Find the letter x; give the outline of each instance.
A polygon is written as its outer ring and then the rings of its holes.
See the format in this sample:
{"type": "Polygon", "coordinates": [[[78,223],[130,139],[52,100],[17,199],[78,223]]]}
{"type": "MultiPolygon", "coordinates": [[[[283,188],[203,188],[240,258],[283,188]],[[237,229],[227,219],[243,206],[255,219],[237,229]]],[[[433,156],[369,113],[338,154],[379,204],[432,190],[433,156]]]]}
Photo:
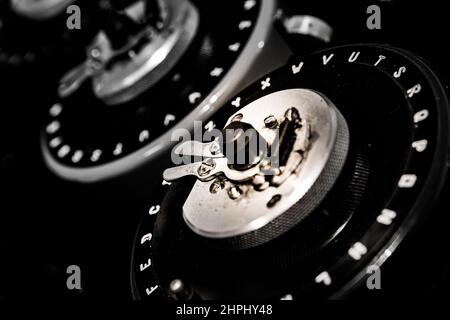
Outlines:
{"type": "Polygon", "coordinates": [[[262,90],[264,90],[272,85],[271,84],[270,82],[272,80],[269,78],[265,79],[267,80],[261,82],[262,88],[262,90]]]}

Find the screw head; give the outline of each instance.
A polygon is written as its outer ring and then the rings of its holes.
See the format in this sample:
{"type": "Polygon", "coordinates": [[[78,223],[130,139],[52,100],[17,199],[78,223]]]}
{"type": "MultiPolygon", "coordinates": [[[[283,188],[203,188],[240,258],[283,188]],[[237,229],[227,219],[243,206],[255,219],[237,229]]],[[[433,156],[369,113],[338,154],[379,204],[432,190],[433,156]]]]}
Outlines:
{"type": "Polygon", "coordinates": [[[262,185],[266,182],[265,178],[263,174],[257,174],[253,179],[253,184],[258,186],[262,185]]]}
{"type": "Polygon", "coordinates": [[[92,48],[89,52],[89,56],[94,59],[99,59],[101,55],[101,49],[97,47],[92,48]]]}
{"type": "Polygon", "coordinates": [[[212,155],[215,155],[219,154],[221,150],[219,144],[217,142],[213,142],[210,147],[210,151],[212,155]]]}
{"type": "Polygon", "coordinates": [[[231,120],[231,122],[240,122],[243,118],[243,114],[239,113],[240,114],[236,114],[231,120]]]}
{"type": "Polygon", "coordinates": [[[279,194],[276,195],[275,194],[267,204],[267,207],[270,208],[274,207],[281,199],[283,197],[279,194]]]}
{"type": "Polygon", "coordinates": [[[265,190],[269,188],[270,187],[270,183],[268,182],[264,182],[263,184],[255,186],[255,190],[257,191],[261,191],[260,192],[265,190]]]}
{"type": "Polygon", "coordinates": [[[88,67],[93,71],[97,71],[102,69],[103,65],[100,61],[101,60],[95,59],[89,59],[87,63],[88,67]]]}
{"type": "Polygon", "coordinates": [[[204,161],[203,161],[199,168],[198,169],[198,173],[200,177],[202,177],[206,176],[214,169],[216,165],[213,159],[208,159],[204,161]]]}
{"type": "Polygon", "coordinates": [[[214,194],[225,188],[225,182],[221,179],[216,179],[211,185],[210,187],[210,191],[213,195],[214,194]]]}
{"type": "Polygon", "coordinates": [[[278,122],[275,116],[271,115],[264,119],[264,123],[266,127],[270,129],[274,129],[274,128],[278,127],[278,122]]]}
{"type": "Polygon", "coordinates": [[[172,281],[171,281],[170,285],[170,289],[172,293],[179,293],[184,290],[184,285],[182,281],[180,279],[176,279],[172,281]]]}
{"type": "Polygon", "coordinates": [[[228,190],[228,194],[231,199],[234,200],[236,200],[241,197],[242,191],[238,186],[233,186],[228,190]]]}

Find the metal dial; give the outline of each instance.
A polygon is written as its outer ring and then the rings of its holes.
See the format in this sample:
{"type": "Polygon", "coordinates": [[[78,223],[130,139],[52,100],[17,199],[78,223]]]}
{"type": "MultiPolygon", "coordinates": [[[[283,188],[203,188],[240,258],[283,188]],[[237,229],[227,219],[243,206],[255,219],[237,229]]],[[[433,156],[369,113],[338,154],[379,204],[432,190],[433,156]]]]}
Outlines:
{"type": "MultiPolygon", "coordinates": [[[[268,38],[275,7],[272,0],[248,0],[225,4],[220,8],[207,1],[183,1],[193,10],[187,10],[184,19],[194,19],[186,25],[181,20],[181,27],[195,28],[199,19],[198,29],[185,54],[175,54],[179,61],[173,61],[158,71],[154,67],[147,70],[150,76],[129,87],[133,92],[124,87],[129,94],[111,94],[122,90],[113,89],[114,73],[121,73],[114,60],[99,67],[107,71],[93,77],[94,91],[90,81],[69,81],[73,89],[57,96],[48,108],[48,116],[42,135],[42,146],[46,162],[55,173],[66,179],[87,182],[97,181],[117,176],[139,167],[169,150],[172,129],[179,128],[191,128],[193,120],[205,119],[217,110],[236,89],[251,69],[253,62],[265,45],[268,38]],[[210,13],[219,11],[223,13],[217,16],[210,13]],[[112,72],[108,71],[108,63],[112,64],[112,72]],[[160,73],[154,77],[154,70],[160,73]]],[[[119,58],[126,60],[141,55],[137,49],[127,47],[119,58]]],[[[83,69],[81,77],[88,78],[97,72],[92,69],[83,69]]],[[[151,56],[150,62],[156,59],[165,60],[158,48],[151,56]]],[[[131,77],[118,77],[122,82],[131,81],[131,77]]],[[[87,63],[96,65],[96,58],[87,63]]],[[[88,53],[96,55],[95,47],[88,53]]],[[[143,37],[143,49],[147,48],[143,37]]]]}
{"type": "MultiPolygon", "coordinates": [[[[329,98],[346,120],[350,135],[349,151],[345,165],[336,183],[310,215],[280,237],[249,249],[230,250],[191,230],[182,217],[185,210],[183,206],[195,181],[186,179],[171,184],[164,180],[159,192],[160,196],[149,200],[149,210],[143,217],[136,236],[132,260],[132,282],[136,299],[197,297],[202,299],[235,298],[251,299],[260,298],[298,299],[314,296],[330,297],[343,295],[363,280],[368,266],[382,266],[417,223],[428,216],[427,212],[446,180],[449,143],[449,117],[447,96],[439,80],[426,64],[409,52],[382,45],[352,45],[331,49],[293,60],[290,64],[258,81],[229,103],[211,120],[216,126],[223,127],[231,115],[261,98],[285,90],[300,89],[313,90],[329,98]],[[171,291],[173,281],[181,282],[189,294],[180,296],[171,291]]],[[[285,211],[295,215],[299,212],[295,205],[285,211]]]]}

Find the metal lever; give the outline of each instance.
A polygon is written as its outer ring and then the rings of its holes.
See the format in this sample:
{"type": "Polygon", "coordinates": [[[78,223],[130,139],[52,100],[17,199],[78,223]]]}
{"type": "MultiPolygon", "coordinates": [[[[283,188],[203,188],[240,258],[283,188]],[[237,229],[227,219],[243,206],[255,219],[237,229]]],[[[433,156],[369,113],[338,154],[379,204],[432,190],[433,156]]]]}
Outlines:
{"type": "Polygon", "coordinates": [[[58,93],[61,98],[64,98],[70,95],[78,89],[89,78],[101,73],[104,69],[106,64],[115,54],[109,44],[105,33],[100,32],[97,36],[92,45],[87,49],[87,59],[86,61],[69,72],[62,78],[58,89],[58,93]]]}
{"type": "Polygon", "coordinates": [[[235,182],[243,182],[251,179],[260,172],[258,165],[246,171],[239,171],[233,170],[228,167],[228,162],[227,158],[220,158],[214,159],[210,158],[204,161],[170,168],[165,170],[163,174],[164,180],[171,182],[187,176],[194,176],[198,179],[204,182],[210,181],[219,175],[223,175],[228,179],[235,182]]]}
{"type": "Polygon", "coordinates": [[[58,93],[60,98],[65,98],[69,96],[74,92],[79,89],[82,84],[97,71],[93,71],[104,67],[102,66],[95,67],[86,62],[72,70],[68,73],[61,79],[60,84],[58,88],[58,93]]]}
{"type": "Polygon", "coordinates": [[[224,156],[221,151],[219,144],[215,141],[210,143],[203,143],[196,141],[188,141],[181,144],[175,148],[174,153],[180,156],[189,156],[205,158],[223,158],[224,156]]]}

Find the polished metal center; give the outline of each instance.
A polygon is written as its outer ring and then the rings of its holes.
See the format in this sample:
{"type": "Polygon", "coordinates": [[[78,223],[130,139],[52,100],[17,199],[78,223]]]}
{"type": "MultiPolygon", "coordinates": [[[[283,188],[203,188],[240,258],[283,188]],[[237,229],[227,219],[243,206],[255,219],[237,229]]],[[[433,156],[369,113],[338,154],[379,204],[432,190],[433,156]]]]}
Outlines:
{"type": "MultiPolygon", "coordinates": [[[[272,182],[261,189],[254,181],[261,180],[261,175],[257,174],[253,180],[233,181],[234,175],[225,174],[226,180],[222,180],[223,188],[213,188],[214,180],[197,179],[183,207],[183,216],[187,224],[195,233],[208,238],[228,238],[238,236],[261,228],[282,215],[296,203],[302,204],[311,211],[317,206],[334,184],[342,169],[347,155],[349,143],[349,134],[347,125],[343,117],[331,101],[324,96],[314,91],[301,89],[290,89],[273,93],[263,97],[242,108],[239,112],[242,116],[241,120],[251,124],[267,141],[273,141],[275,127],[266,123],[282,123],[289,112],[295,108],[302,119],[302,129],[297,130],[296,146],[301,153],[293,151],[289,157],[290,161],[280,168],[280,172],[275,176],[265,179],[272,182]],[[303,128],[307,128],[308,136],[301,136],[303,128]],[[316,195],[308,194],[312,190],[321,190],[316,195]],[[321,184],[319,189],[312,187],[317,184],[321,184]]],[[[173,169],[169,169],[167,173],[173,175],[173,169]]],[[[248,172],[254,176],[254,171],[248,172]]]]}
{"type": "MultiPolygon", "coordinates": [[[[111,40],[105,32],[101,31],[88,49],[86,62],[66,74],[60,82],[59,95],[63,98],[68,96],[78,89],[85,80],[92,78],[93,93],[107,105],[115,105],[127,102],[135,98],[153,86],[169,73],[185,53],[197,33],[199,22],[199,12],[188,0],[164,0],[164,19],[159,29],[149,24],[136,34],[130,35],[128,42],[122,48],[113,48],[111,40]]],[[[144,21],[146,9],[138,2],[124,11],[132,21],[144,21]]]]}

